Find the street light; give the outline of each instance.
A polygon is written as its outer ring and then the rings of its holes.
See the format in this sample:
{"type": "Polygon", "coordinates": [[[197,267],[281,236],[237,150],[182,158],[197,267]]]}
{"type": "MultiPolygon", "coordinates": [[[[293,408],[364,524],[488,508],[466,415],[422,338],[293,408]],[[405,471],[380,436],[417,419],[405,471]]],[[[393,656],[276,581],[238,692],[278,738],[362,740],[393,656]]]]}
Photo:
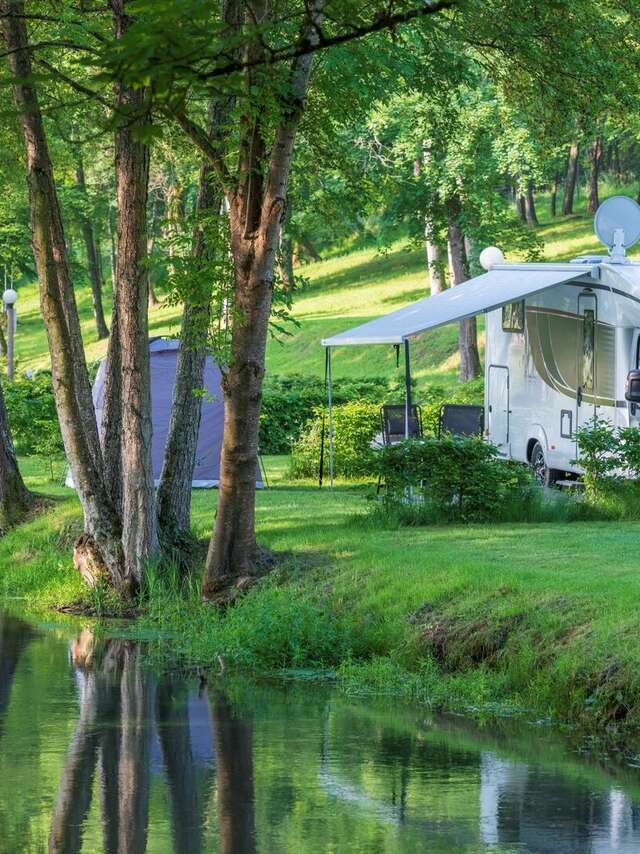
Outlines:
{"type": "Polygon", "coordinates": [[[15,303],[17,299],[17,293],[13,288],[9,288],[4,291],[3,296],[7,317],[7,373],[9,382],[14,380],[14,344],[15,322],[15,303]]]}

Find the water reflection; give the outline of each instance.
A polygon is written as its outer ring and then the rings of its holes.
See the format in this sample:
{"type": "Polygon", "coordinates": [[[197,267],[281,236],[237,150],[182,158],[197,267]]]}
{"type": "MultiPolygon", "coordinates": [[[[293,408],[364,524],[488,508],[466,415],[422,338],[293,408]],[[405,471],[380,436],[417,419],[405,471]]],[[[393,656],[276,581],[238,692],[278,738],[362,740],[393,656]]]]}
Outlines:
{"type": "Polygon", "coordinates": [[[152,852],[255,854],[259,852],[475,852],[592,852],[640,852],[640,779],[636,770],[601,767],[568,754],[564,745],[517,723],[483,730],[464,720],[426,717],[424,712],[392,702],[349,699],[323,686],[268,686],[234,682],[208,686],[203,680],[151,668],[145,648],[121,639],[97,639],[86,630],[67,643],[0,614],[0,851],[129,854],[152,852]]]}

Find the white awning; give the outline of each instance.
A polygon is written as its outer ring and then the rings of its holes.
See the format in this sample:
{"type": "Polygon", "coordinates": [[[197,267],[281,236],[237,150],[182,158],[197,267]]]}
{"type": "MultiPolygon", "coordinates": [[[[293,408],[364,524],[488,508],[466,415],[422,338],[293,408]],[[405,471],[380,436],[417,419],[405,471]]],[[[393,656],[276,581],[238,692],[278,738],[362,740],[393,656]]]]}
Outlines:
{"type": "Polygon", "coordinates": [[[405,307],[323,340],[322,345],[329,346],[379,344],[400,344],[406,339],[431,329],[501,307],[505,304],[517,301],[553,286],[587,276],[597,278],[599,274],[599,265],[572,264],[516,264],[495,266],[489,272],[443,292],[417,301],[405,307]]]}

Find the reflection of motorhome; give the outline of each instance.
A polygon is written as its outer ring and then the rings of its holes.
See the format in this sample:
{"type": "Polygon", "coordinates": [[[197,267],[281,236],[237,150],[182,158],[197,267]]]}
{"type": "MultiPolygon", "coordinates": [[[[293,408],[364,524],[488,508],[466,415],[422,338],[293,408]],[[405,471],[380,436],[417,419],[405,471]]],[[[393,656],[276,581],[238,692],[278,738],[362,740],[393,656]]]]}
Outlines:
{"type": "MultiPolygon", "coordinates": [[[[640,264],[605,263],[603,258],[579,259],[573,270],[585,270],[584,275],[569,278],[571,265],[543,265],[547,271],[567,272],[567,280],[487,314],[486,337],[485,434],[504,456],[532,464],[540,479],[554,480],[560,472],[580,472],[576,464],[576,431],[598,417],[620,426],[640,423],[635,404],[625,401],[625,381],[629,370],[640,367],[640,264]]],[[[525,277],[539,265],[497,265],[493,270],[512,271],[514,278],[525,277]]]]}

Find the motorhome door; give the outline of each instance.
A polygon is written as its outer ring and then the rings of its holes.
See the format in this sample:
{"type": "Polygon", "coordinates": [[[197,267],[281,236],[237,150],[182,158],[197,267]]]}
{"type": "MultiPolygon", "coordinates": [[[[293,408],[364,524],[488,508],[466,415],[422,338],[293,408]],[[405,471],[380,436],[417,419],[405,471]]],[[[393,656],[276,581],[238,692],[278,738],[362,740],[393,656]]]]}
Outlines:
{"type": "Polygon", "coordinates": [[[508,452],[509,430],[509,371],[506,366],[490,365],[488,381],[488,424],[490,441],[503,453],[508,452]]]}
{"type": "Polygon", "coordinates": [[[576,429],[591,423],[596,414],[597,379],[596,366],[597,355],[596,346],[597,302],[595,294],[579,294],[578,299],[578,329],[576,411],[576,429]]]}

